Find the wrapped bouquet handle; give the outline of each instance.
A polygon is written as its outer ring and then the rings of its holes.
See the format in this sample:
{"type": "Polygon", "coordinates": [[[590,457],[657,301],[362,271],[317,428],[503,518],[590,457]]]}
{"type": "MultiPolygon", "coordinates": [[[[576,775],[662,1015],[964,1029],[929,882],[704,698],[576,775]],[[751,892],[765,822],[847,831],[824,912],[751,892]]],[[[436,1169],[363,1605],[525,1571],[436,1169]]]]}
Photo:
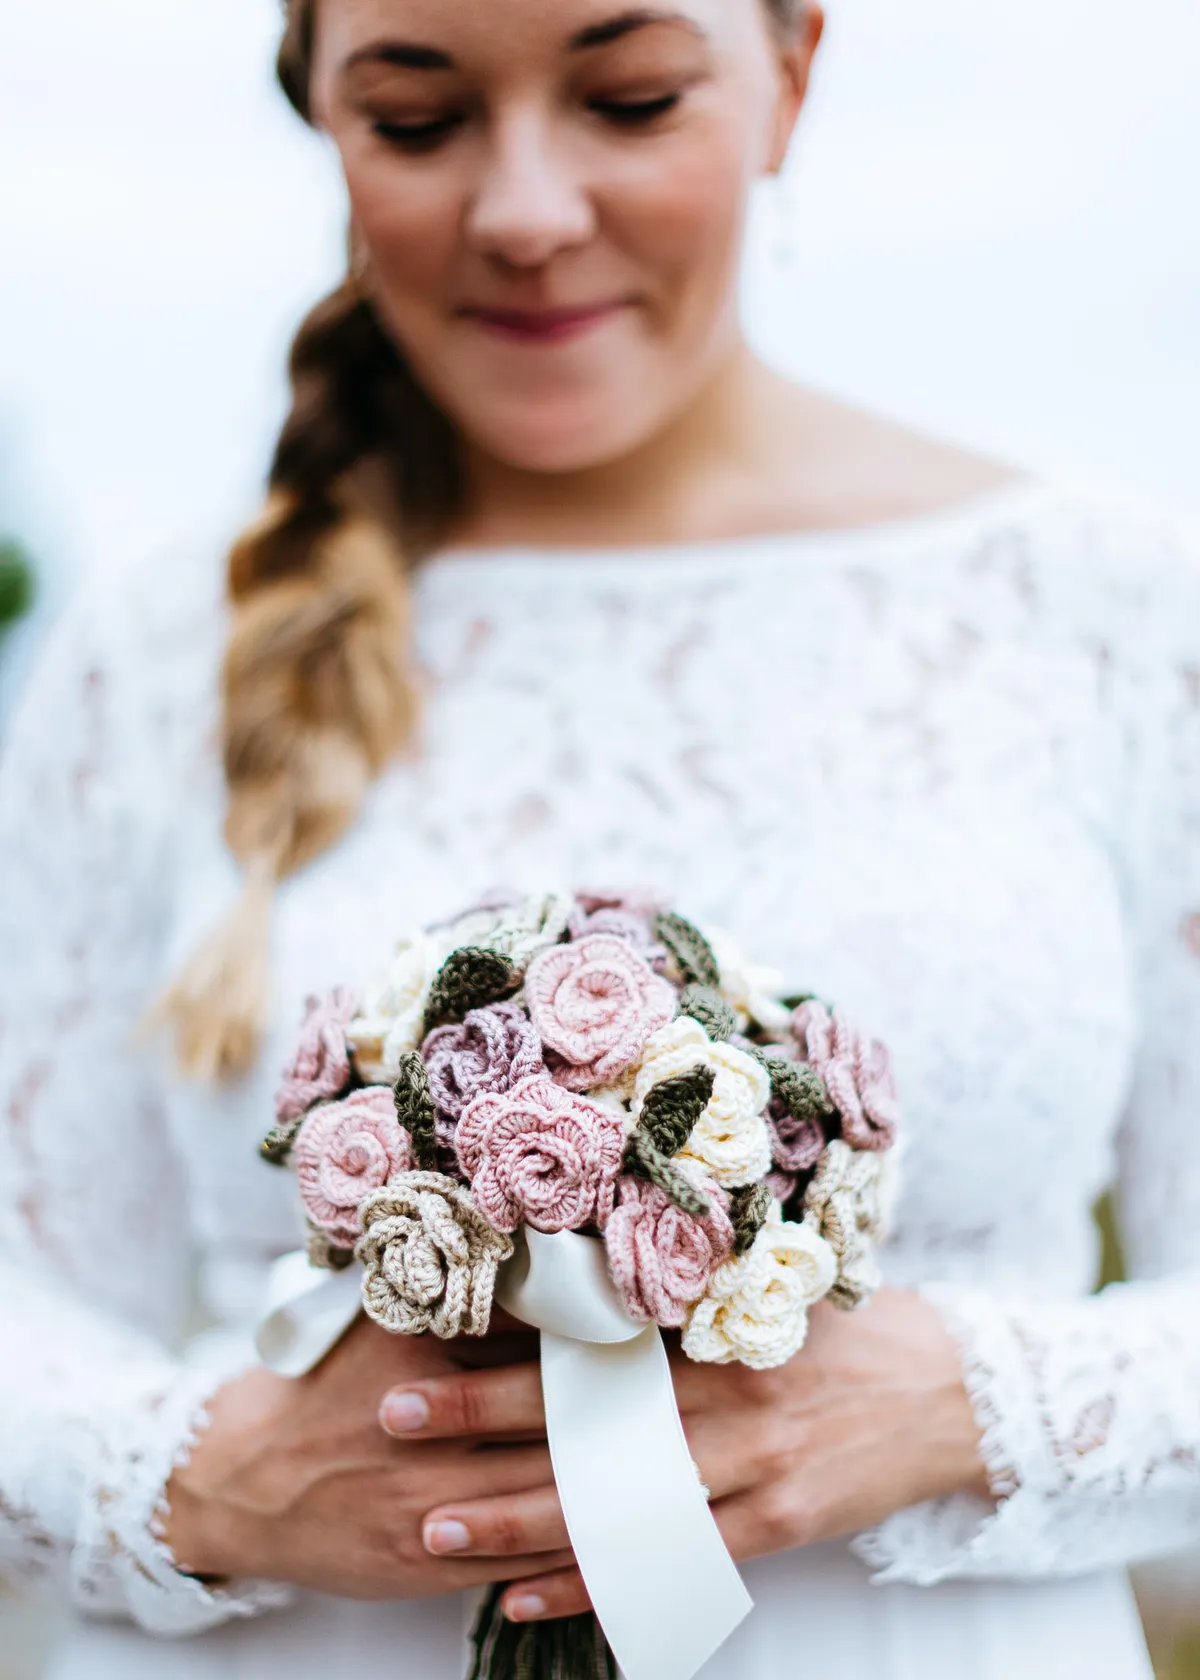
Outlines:
{"type": "MultiPolygon", "coordinates": [[[[547,1235],[529,1228],[499,1278],[495,1300],[515,1317],[539,1330],[541,1370],[549,1446],[568,1531],[601,1627],[627,1680],[690,1680],[753,1607],[714,1521],[679,1419],[667,1354],[658,1328],[629,1318],[608,1273],[602,1242],[567,1231],[547,1235]],[[658,1572],[648,1568],[638,1537],[653,1533],[657,1552],[672,1559],[672,1575],[688,1584],[686,1594],[663,1594],[658,1572]]],[[[312,1267],[305,1253],[285,1255],[273,1268],[255,1345],[264,1363],[284,1376],[297,1376],[315,1367],[351,1325],[361,1305],[359,1267],[334,1274],[312,1267]]]]}

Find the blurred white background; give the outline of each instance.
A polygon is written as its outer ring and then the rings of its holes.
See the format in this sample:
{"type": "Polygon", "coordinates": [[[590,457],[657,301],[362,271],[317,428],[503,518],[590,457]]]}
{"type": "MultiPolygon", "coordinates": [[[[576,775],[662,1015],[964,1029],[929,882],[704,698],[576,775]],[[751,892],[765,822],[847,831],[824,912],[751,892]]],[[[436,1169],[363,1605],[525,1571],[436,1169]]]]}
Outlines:
{"type": "MultiPolygon", "coordinates": [[[[811,103],[780,201],[763,205],[747,266],[746,318],[758,344],[796,375],[1012,459],[1124,487],[1200,523],[1200,5],[1190,0],[891,0],[828,0],[830,27],[811,103]]],[[[283,398],[282,361],[293,324],[340,269],[342,209],[331,162],[273,92],[270,71],[279,18],[274,0],[3,0],[0,32],[0,529],[19,533],[42,563],[45,617],[77,571],[191,531],[218,532],[253,502],[283,398]]],[[[0,663],[0,701],[36,642],[36,624],[0,663]]],[[[17,1674],[16,1638],[0,1619],[0,1678],[17,1674]]]]}

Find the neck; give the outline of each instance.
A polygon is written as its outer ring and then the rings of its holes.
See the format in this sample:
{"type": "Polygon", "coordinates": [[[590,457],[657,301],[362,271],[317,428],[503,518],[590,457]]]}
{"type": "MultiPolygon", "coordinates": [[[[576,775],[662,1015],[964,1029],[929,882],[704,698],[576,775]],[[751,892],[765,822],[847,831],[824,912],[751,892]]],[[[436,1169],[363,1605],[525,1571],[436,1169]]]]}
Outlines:
{"type": "Polygon", "coordinates": [[[487,546],[517,543],[584,545],[684,541],[718,532],[727,521],[726,509],[741,503],[743,487],[757,479],[780,443],[773,419],[778,410],[780,380],[740,341],[688,406],[663,429],[624,457],[586,469],[561,473],[525,472],[468,447],[466,458],[468,492],[467,512],[452,535],[453,542],[487,546]]]}

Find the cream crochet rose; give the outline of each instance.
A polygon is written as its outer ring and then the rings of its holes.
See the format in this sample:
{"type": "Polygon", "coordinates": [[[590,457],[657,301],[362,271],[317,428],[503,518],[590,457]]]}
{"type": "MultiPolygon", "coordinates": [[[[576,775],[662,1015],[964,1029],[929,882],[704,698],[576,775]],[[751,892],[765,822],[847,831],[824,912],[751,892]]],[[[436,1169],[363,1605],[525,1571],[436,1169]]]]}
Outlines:
{"type": "Polygon", "coordinates": [[[633,1110],[638,1114],[652,1086],[698,1065],[712,1068],[715,1078],[712,1096],[680,1154],[698,1160],[724,1189],[754,1183],[771,1169],[771,1138],[763,1113],[771,1093],[769,1076],[757,1061],[729,1043],[711,1041],[702,1026],[690,1017],[678,1017],[649,1038],[634,1081],[633,1110]]]}
{"type": "Polygon", "coordinates": [[[837,1277],[830,1298],[842,1308],[853,1308],[864,1304],[879,1287],[881,1278],[875,1246],[887,1237],[899,1183],[897,1151],[854,1151],[843,1140],[833,1140],[828,1146],[805,1197],[805,1224],[828,1243],[837,1261],[837,1277]]]}
{"type": "Polygon", "coordinates": [[[698,1362],[726,1364],[737,1361],[760,1371],[783,1365],[800,1350],[807,1336],[808,1308],[829,1293],[837,1274],[837,1262],[831,1248],[811,1226],[784,1222],[777,1212],[759,1232],[746,1255],[727,1261],[714,1272],[707,1292],[693,1310],[681,1341],[685,1355],[698,1362]]]}
{"type": "Polygon", "coordinates": [[[350,1024],[346,1034],[362,1079],[370,1083],[391,1083],[398,1075],[400,1054],[420,1046],[425,1010],[432,983],[450,948],[444,935],[423,934],[400,941],[386,977],[369,993],[363,1008],[350,1024]]]}

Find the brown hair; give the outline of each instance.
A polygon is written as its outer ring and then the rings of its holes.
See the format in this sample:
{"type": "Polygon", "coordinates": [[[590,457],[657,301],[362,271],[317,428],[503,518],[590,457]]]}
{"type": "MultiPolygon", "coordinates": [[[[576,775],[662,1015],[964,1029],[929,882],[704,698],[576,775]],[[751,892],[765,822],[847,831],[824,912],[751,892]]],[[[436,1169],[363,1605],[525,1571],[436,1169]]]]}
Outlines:
{"type": "MultiPolygon", "coordinates": [[[[413,738],[417,690],[408,647],[407,572],[444,534],[462,499],[458,441],[450,422],[420,387],[355,278],[352,272],[300,325],[290,356],[292,403],[274,454],[265,510],[233,547],[227,572],[233,622],[222,671],[224,768],[228,792],[225,839],[246,873],[243,897],[183,968],[155,1014],[175,1025],[179,1062],[192,1073],[226,1079],[250,1068],[267,1008],[270,911],[275,884],[338,840],[355,818],[370,780],[413,738]]],[[[278,59],[279,81],[298,114],[311,122],[309,96],[317,0],[285,0],[286,24],[278,59]]],[[[804,0],[764,0],[774,23],[787,30],[804,11],[804,0]]]]}

